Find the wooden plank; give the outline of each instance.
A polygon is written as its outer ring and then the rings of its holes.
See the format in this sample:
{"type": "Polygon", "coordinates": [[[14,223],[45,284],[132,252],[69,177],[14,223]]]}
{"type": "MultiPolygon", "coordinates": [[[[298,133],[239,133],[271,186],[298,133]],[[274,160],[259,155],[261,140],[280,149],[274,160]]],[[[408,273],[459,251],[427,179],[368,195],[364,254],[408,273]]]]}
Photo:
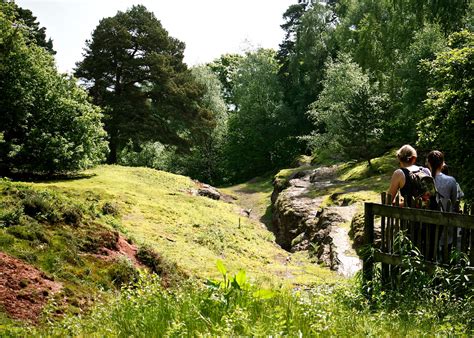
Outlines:
{"type": "MultiPolygon", "coordinates": [[[[383,253],[379,252],[374,252],[374,262],[382,262],[388,264],[392,266],[404,266],[402,258],[400,255],[396,255],[383,253]]],[[[428,271],[433,272],[436,267],[447,268],[451,267],[447,264],[439,264],[428,262],[423,262],[419,267],[428,271]]],[[[466,271],[470,272],[468,273],[474,276],[474,267],[466,267],[466,271]]]]}
{"type": "MultiPolygon", "coordinates": [[[[383,215],[381,218],[381,250],[382,252],[386,252],[386,247],[387,243],[386,238],[386,219],[383,215]]],[[[387,263],[382,263],[381,266],[381,275],[382,285],[386,285],[389,281],[390,275],[390,267],[387,263]]],[[[384,205],[388,204],[387,196],[386,192],[382,192],[381,197],[381,203],[384,205]]]]}
{"type": "MultiPolygon", "coordinates": [[[[365,244],[369,246],[373,246],[374,242],[374,223],[373,204],[366,203],[364,209],[364,231],[366,239],[366,243],[365,244]]],[[[364,258],[363,263],[363,274],[364,282],[368,282],[372,281],[373,277],[373,257],[369,256],[364,258]]],[[[368,295],[370,298],[371,294],[368,295]]]]}
{"type": "Polygon", "coordinates": [[[438,259],[439,240],[440,230],[440,225],[435,225],[435,230],[434,245],[433,260],[435,263],[438,259]]]}
{"type": "Polygon", "coordinates": [[[373,212],[376,215],[401,219],[409,221],[418,222],[437,224],[452,227],[456,226],[461,228],[474,229],[474,215],[467,215],[452,213],[448,213],[437,211],[421,209],[406,208],[376,204],[372,203],[364,203],[367,204],[371,204],[373,212]]]}
{"type": "Polygon", "coordinates": [[[449,227],[444,226],[443,229],[444,238],[443,249],[443,263],[447,263],[449,260],[448,246],[449,232],[449,227]]]}
{"type": "Polygon", "coordinates": [[[457,227],[453,227],[450,231],[452,231],[452,247],[456,249],[457,251],[458,234],[458,229],[457,227]]]}
{"type": "MultiPolygon", "coordinates": [[[[394,233],[397,238],[399,236],[400,226],[400,221],[397,217],[395,220],[394,227],[394,233]]],[[[399,199],[399,194],[397,194],[395,202],[395,206],[399,207],[400,206],[399,199]]],[[[400,245],[395,249],[398,251],[400,250],[400,245]]]]}
{"type": "Polygon", "coordinates": [[[417,248],[422,252],[422,225],[421,223],[417,223],[416,225],[417,229],[416,244],[417,248]]]}
{"type": "MultiPolygon", "coordinates": [[[[384,251],[385,247],[385,242],[386,244],[385,237],[385,218],[383,215],[381,218],[381,250],[384,251]]],[[[381,195],[381,202],[384,206],[386,203],[386,192],[383,192],[381,195]]]]}
{"type": "Polygon", "coordinates": [[[461,244],[461,252],[468,254],[469,241],[469,236],[470,230],[466,229],[461,229],[461,240],[460,238],[461,244]]]}
{"type": "Polygon", "coordinates": [[[431,241],[430,241],[431,227],[428,223],[424,225],[425,229],[425,246],[424,251],[425,249],[424,255],[426,260],[431,260],[430,250],[430,246],[432,245],[431,241]]]}

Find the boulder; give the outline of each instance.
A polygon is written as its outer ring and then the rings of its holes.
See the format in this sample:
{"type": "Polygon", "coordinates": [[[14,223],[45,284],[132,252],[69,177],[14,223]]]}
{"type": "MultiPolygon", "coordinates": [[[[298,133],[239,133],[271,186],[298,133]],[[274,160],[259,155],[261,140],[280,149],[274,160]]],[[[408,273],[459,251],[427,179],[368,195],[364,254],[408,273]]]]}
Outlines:
{"type": "Polygon", "coordinates": [[[198,195],[201,196],[207,197],[215,200],[219,200],[221,198],[221,194],[220,193],[216,188],[206,184],[202,184],[199,188],[197,192],[198,195]]]}

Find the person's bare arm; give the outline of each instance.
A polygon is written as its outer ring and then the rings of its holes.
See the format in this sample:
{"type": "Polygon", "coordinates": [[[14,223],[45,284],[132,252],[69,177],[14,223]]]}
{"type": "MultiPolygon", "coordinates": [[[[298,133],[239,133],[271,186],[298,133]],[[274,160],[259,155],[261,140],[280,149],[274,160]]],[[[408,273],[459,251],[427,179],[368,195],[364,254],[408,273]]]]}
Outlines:
{"type": "Polygon", "coordinates": [[[390,194],[392,199],[392,204],[394,201],[397,193],[399,189],[403,187],[405,183],[405,176],[401,170],[397,169],[393,174],[390,182],[390,186],[386,194],[390,194]]]}

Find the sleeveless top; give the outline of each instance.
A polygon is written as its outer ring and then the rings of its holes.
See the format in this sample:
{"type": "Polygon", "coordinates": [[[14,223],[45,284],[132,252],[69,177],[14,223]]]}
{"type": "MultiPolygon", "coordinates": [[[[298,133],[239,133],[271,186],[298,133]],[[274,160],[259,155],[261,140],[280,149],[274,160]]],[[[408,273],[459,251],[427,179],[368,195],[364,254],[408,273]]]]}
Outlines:
{"type": "Polygon", "coordinates": [[[411,198],[414,197],[410,195],[411,186],[412,182],[409,178],[409,172],[416,172],[420,170],[421,170],[427,174],[427,175],[431,176],[431,172],[427,168],[419,166],[414,165],[409,168],[413,168],[413,170],[411,170],[407,168],[400,168],[402,171],[405,177],[405,182],[404,186],[400,189],[400,193],[401,195],[405,200],[408,207],[411,207],[411,198]]]}

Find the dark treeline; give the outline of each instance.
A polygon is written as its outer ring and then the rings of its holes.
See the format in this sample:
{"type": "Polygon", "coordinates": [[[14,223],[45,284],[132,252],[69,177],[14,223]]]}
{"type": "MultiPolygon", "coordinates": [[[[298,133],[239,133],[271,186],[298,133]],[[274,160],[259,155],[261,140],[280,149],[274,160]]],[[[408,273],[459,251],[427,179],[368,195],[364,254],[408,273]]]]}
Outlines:
{"type": "Polygon", "coordinates": [[[88,92],[89,99],[73,80],[57,73],[52,60],[53,47],[31,13],[2,0],[0,48],[0,123],[0,169],[4,173],[19,171],[49,173],[82,169],[106,159],[110,163],[152,167],[187,175],[214,184],[238,182],[290,164],[300,154],[309,154],[319,159],[350,160],[368,160],[391,148],[410,143],[423,150],[436,149],[444,151],[452,172],[461,181],[467,196],[472,198],[474,185],[473,132],[473,112],[474,4],[467,0],[333,0],[325,4],[291,5],[283,15],[285,36],[277,51],[261,49],[249,51],[243,55],[224,55],[209,64],[188,68],[183,61],[184,44],[169,35],[155,15],[140,5],[100,21],[86,44],[83,60],[77,63],[75,75],[88,92]]]}

